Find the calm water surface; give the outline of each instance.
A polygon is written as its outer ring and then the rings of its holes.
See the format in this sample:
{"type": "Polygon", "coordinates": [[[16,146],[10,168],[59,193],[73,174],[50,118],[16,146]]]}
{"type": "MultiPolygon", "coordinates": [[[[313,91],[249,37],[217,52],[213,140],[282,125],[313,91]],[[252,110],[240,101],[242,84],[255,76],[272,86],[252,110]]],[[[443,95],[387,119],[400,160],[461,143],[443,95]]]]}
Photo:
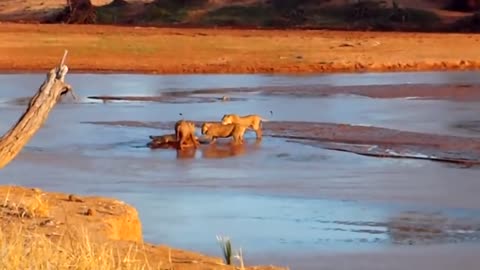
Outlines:
{"type": "MultiPolygon", "coordinates": [[[[86,96],[115,95],[156,96],[166,92],[205,89],[278,86],[337,85],[434,84],[457,83],[480,84],[479,73],[471,72],[351,74],[307,76],[235,75],[178,75],[174,76],[74,74],[68,75],[68,80],[82,99],[77,104],[67,97],[55,109],[43,127],[14,162],[0,173],[0,183],[34,186],[50,190],[116,197],[137,207],[141,217],[146,240],[220,255],[215,239],[216,234],[228,235],[249,254],[290,254],[308,252],[379,250],[410,244],[419,245],[476,243],[480,234],[480,171],[432,162],[403,159],[380,159],[326,150],[266,136],[260,144],[254,144],[254,134],[247,133],[247,146],[236,153],[222,143],[215,149],[203,146],[192,159],[178,159],[174,150],[151,150],[145,147],[149,136],[172,131],[144,127],[90,124],[96,121],[134,121],[143,123],[176,121],[181,113],[187,118],[200,121],[217,120],[225,113],[232,112],[241,114],[258,113],[276,121],[304,121],[361,124],[424,132],[477,137],[480,133],[473,129],[459,129],[455,124],[478,121],[480,105],[477,101],[466,103],[451,101],[394,99],[374,99],[351,96],[338,96],[319,98],[266,97],[254,92],[233,94],[240,100],[229,102],[197,102],[193,99],[179,99],[178,103],[156,102],[99,102],[86,96]],[[405,225],[428,229],[404,233],[397,228],[405,225]],[[440,226],[441,230],[428,230],[440,226]]],[[[0,132],[5,132],[21,115],[28,99],[36,90],[44,78],[44,74],[0,74],[0,132]]],[[[254,261],[262,263],[276,263],[260,256],[254,261]]]]}

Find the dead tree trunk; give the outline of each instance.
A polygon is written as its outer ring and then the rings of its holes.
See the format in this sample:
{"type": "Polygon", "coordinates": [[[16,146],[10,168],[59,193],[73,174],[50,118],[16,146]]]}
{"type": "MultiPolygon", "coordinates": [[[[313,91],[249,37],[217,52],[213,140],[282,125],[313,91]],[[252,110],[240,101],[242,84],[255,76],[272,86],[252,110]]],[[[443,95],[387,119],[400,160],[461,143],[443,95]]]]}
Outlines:
{"type": "Polygon", "coordinates": [[[46,120],[50,112],[56,104],[61,96],[72,90],[71,86],[64,82],[68,69],[68,68],[64,63],[67,51],[66,51],[61,63],[60,66],[49,71],[46,79],[39,89],[37,93],[32,97],[26,110],[14,126],[4,135],[0,139],[0,170],[14,159],[19,154],[21,150],[41,127],[46,120]]]}

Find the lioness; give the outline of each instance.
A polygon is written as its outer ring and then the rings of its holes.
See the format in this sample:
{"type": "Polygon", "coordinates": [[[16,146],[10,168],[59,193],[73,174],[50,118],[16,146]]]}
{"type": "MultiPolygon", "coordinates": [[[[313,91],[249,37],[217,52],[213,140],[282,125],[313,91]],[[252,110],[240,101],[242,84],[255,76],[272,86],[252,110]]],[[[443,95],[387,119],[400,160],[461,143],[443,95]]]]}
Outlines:
{"type": "Polygon", "coordinates": [[[205,122],[202,126],[201,132],[208,137],[211,138],[211,144],[215,143],[217,138],[226,138],[231,137],[234,144],[243,144],[243,136],[247,127],[236,124],[228,124],[224,125],[220,123],[211,123],[205,122]]]}
{"type": "Polygon", "coordinates": [[[175,130],[176,140],[178,144],[177,148],[181,150],[182,148],[183,150],[184,145],[192,145],[193,143],[194,148],[196,148],[200,145],[196,139],[195,134],[195,124],[190,121],[180,120],[176,122],[175,126],[175,130]]]}
{"type": "Polygon", "coordinates": [[[238,124],[246,127],[251,129],[255,131],[257,139],[261,139],[262,137],[261,121],[267,121],[269,120],[264,119],[258,115],[255,114],[243,116],[240,116],[236,114],[225,114],[222,119],[222,123],[223,125],[232,124],[238,124]]]}

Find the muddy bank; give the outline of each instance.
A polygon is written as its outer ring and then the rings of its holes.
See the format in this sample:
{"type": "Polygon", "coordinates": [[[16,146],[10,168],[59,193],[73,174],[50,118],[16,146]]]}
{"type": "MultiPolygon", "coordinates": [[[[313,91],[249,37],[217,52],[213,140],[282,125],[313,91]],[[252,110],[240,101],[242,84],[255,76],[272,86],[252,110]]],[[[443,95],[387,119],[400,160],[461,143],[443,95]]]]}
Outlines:
{"type": "MultiPolygon", "coordinates": [[[[467,166],[480,164],[480,139],[473,138],[412,132],[376,127],[342,124],[303,122],[273,121],[263,123],[264,131],[264,136],[284,138],[292,141],[316,146],[328,149],[351,152],[359,154],[381,157],[425,159],[463,164],[467,166]]],[[[95,122],[84,122],[90,124],[169,129],[174,127],[174,122],[149,122],[127,121],[116,121],[106,122],[99,121],[95,122]]],[[[197,128],[203,122],[196,122],[197,128]]]]}
{"type": "Polygon", "coordinates": [[[321,86],[309,86],[297,88],[295,87],[287,87],[265,88],[260,91],[265,95],[276,95],[302,97],[317,97],[337,95],[355,95],[372,98],[383,98],[387,99],[392,98],[429,99],[437,99],[461,101],[476,101],[480,100],[480,85],[468,84],[444,85],[414,84],[416,85],[405,84],[407,85],[387,85],[365,86],[347,86],[343,87],[321,86]]]}
{"type": "Polygon", "coordinates": [[[309,73],[336,72],[452,70],[480,69],[480,57],[476,49],[480,43],[480,38],[474,34],[430,34],[408,33],[385,33],[371,32],[279,30],[185,29],[138,27],[124,27],[89,25],[47,25],[13,24],[0,24],[0,71],[40,71],[57,64],[58,57],[65,48],[69,49],[68,65],[72,71],[104,72],[171,73],[309,73]],[[17,38],[20,33],[22,38],[17,38]]]}
{"type": "Polygon", "coordinates": [[[410,132],[376,127],[321,123],[283,122],[272,122],[265,124],[266,134],[273,136],[292,139],[313,141],[320,146],[328,149],[345,151],[381,157],[410,158],[416,158],[450,162],[470,164],[480,164],[480,140],[476,138],[472,138],[410,132]]]}
{"type": "MultiPolygon", "coordinates": [[[[86,237],[93,243],[107,243],[112,244],[118,249],[119,257],[129,254],[139,260],[146,260],[155,269],[154,265],[178,269],[235,269],[224,264],[220,258],[209,257],[197,253],[176,249],[166,246],[155,246],[143,242],[141,225],[136,209],[121,201],[99,197],[86,197],[73,194],[51,193],[35,188],[29,188],[14,186],[0,186],[0,199],[2,203],[0,210],[1,220],[0,224],[2,233],[17,233],[16,228],[23,227],[26,233],[32,233],[45,236],[53,241],[61,241],[67,238],[80,241],[86,237]]],[[[247,269],[282,269],[272,266],[265,267],[247,267],[247,269]]],[[[211,244],[215,244],[214,239],[211,244]]]]}

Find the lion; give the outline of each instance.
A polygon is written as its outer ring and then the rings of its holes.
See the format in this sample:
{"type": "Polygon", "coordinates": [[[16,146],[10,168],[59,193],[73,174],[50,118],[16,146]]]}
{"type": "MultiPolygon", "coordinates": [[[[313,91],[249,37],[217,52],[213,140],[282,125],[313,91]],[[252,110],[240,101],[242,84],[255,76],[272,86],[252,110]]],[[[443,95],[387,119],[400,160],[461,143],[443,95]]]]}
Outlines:
{"type": "Polygon", "coordinates": [[[260,116],[255,114],[243,116],[240,116],[236,114],[225,114],[222,118],[222,123],[223,125],[234,124],[238,124],[246,127],[255,131],[257,139],[261,139],[262,137],[261,121],[269,121],[266,119],[264,119],[260,116]]]}
{"type": "Polygon", "coordinates": [[[193,144],[193,147],[196,148],[199,146],[199,143],[196,139],[195,132],[195,125],[193,122],[184,120],[180,120],[176,122],[175,126],[175,130],[176,140],[178,144],[177,148],[181,150],[183,149],[184,145],[188,145],[189,146],[193,144]]]}
{"type": "Polygon", "coordinates": [[[207,122],[203,123],[201,132],[205,135],[211,139],[210,144],[214,144],[217,138],[225,138],[232,137],[232,142],[235,144],[243,144],[244,140],[243,139],[244,134],[246,130],[246,127],[241,125],[235,124],[228,124],[224,125],[220,123],[215,123],[207,122]]]}

